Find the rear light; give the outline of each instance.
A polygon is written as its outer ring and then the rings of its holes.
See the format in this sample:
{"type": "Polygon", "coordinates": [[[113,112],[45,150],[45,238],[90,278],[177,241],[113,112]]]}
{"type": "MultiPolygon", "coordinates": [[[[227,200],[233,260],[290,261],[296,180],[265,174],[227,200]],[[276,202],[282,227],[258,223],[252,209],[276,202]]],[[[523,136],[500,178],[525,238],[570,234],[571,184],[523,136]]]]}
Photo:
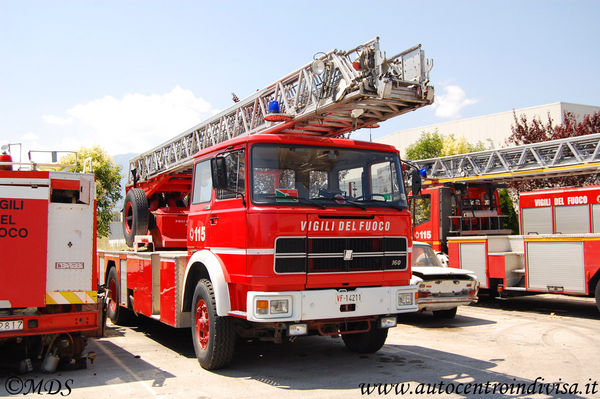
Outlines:
{"type": "Polygon", "coordinates": [[[352,62],[352,65],[355,70],[359,71],[360,69],[360,64],[359,60],[356,60],[352,62]]]}

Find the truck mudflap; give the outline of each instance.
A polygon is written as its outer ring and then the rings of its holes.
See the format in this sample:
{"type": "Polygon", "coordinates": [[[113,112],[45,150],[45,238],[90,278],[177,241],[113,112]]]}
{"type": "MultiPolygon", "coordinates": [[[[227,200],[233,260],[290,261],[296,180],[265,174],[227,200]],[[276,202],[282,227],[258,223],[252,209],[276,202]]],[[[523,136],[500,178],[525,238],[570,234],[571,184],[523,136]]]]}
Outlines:
{"type": "Polygon", "coordinates": [[[383,315],[390,315],[417,311],[417,285],[408,286],[376,287],[363,287],[350,290],[325,289],[321,290],[274,292],[263,292],[251,291],[247,293],[247,320],[255,322],[277,322],[339,319],[383,315]]]}

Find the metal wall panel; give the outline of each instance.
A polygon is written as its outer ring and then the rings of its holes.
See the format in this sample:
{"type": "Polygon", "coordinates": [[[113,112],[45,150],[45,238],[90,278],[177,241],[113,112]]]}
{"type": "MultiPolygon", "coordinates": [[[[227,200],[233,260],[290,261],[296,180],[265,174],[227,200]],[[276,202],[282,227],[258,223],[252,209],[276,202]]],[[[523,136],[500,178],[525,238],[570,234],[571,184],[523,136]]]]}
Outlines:
{"type": "Polygon", "coordinates": [[[555,234],[565,234],[590,233],[589,206],[587,205],[571,205],[569,206],[561,206],[555,207],[555,234]]]}
{"type": "Polygon", "coordinates": [[[486,262],[485,243],[460,243],[460,261],[461,269],[470,270],[476,275],[481,285],[481,288],[488,288],[486,272],[486,262]]]}
{"type": "Polygon", "coordinates": [[[552,234],[552,207],[541,207],[539,208],[523,208],[522,211],[523,235],[531,234],[552,234]]]}
{"type": "Polygon", "coordinates": [[[584,267],[583,242],[566,242],[549,241],[545,242],[530,242],[526,243],[527,253],[527,265],[528,289],[547,291],[546,290],[554,291],[557,290],[548,287],[561,287],[566,292],[585,293],[585,288],[584,267]]]}
{"type": "Polygon", "coordinates": [[[593,229],[592,233],[600,233],[600,204],[593,204],[592,207],[592,211],[593,229]]]}

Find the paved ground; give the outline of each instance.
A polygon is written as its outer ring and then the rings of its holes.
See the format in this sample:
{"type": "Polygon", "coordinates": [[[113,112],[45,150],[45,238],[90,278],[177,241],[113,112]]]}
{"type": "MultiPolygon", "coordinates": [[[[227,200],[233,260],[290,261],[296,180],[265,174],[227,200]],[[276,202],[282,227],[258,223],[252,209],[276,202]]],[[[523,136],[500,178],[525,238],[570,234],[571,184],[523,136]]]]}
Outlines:
{"type": "Polygon", "coordinates": [[[10,396],[6,389],[11,388],[15,394],[20,383],[26,388],[41,381],[47,389],[52,379],[59,396],[94,398],[137,397],[188,398],[357,398],[362,396],[419,398],[434,397],[554,397],[585,398],[600,397],[600,316],[591,299],[544,295],[499,301],[485,301],[479,305],[460,308],[456,319],[446,322],[434,320],[429,313],[403,316],[399,326],[391,330],[385,347],[374,355],[359,355],[347,351],[340,338],[308,337],[289,344],[249,343],[238,346],[234,363],[227,371],[207,372],[200,368],[194,356],[189,332],[172,329],[148,319],[132,327],[108,326],[105,338],[89,342],[88,350],[97,352],[97,359],[85,370],[47,374],[33,373],[13,378],[5,371],[0,371],[0,396],[10,396]],[[546,392],[546,388],[554,389],[550,394],[532,395],[526,392],[546,392]],[[559,383],[559,386],[546,386],[541,383],[559,383]],[[567,394],[575,388],[578,394],[567,394]]]}

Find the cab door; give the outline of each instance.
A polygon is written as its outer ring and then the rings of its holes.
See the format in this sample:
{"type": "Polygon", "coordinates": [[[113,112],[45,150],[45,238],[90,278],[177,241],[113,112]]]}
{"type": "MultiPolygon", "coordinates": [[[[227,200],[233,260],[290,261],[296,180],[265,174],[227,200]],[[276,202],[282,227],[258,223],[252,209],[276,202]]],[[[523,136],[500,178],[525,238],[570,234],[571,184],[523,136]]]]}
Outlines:
{"type": "Polygon", "coordinates": [[[208,247],[207,238],[207,230],[210,226],[210,217],[213,195],[213,187],[211,173],[210,158],[198,161],[194,166],[194,170],[190,210],[188,220],[188,233],[187,237],[188,243],[188,248],[192,251],[197,251],[208,247]]]}
{"type": "Polygon", "coordinates": [[[219,156],[225,159],[227,182],[227,188],[214,191],[212,204],[208,221],[206,241],[212,252],[218,255],[226,267],[231,283],[244,283],[246,276],[246,223],[245,182],[245,148],[235,148],[219,156]]]}

